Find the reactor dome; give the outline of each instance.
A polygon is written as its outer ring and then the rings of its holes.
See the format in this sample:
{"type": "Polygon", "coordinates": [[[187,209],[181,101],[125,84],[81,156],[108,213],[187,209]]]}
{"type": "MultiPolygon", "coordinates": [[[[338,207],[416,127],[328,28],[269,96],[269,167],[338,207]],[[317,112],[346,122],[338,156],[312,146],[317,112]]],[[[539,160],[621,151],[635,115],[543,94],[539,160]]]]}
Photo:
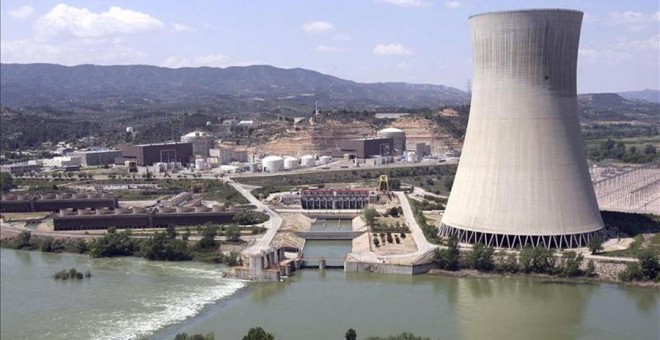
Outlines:
{"type": "Polygon", "coordinates": [[[378,137],[387,138],[393,138],[393,145],[394,149],[391,155],[402,155],[406,148],[406,134],[403,130],[396,128],[390,127],[378,131],[377,134],[378,137]]]}
{"type": "Polygon", "coordinates": [[[181,136],[181,142],[186,143],[192,143],[193,149],[193,154],[196,156],[205,157],[209,157],[209,151],[214,145],[214,138],[210,135],[204,132],[200,131],[195,131],[181,136]]]}

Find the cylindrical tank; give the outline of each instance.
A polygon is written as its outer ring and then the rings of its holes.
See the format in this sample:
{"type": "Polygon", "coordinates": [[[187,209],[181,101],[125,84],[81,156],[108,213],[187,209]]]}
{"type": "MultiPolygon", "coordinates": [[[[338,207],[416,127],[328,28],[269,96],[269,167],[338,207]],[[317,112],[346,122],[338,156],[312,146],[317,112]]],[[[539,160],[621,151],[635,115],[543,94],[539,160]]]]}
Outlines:
{"type": "Polygon", "coordinates": [[[89,193],[88,195],[87,193],[87,198],[93,199],[95,198],[99,198],[99,194],[95,193],[89,193]]]}
{"type": "Polygon", "coordinates": [[[99,215],[106,215],[110,213],[110,210],[108,208],[102,207],[104,208],[99,208],[96,210],[96,214],[99,215]]]}
{"type": "Polygon", "coordinates": [[[195,162],[195,169],[198,170],[204,170],[206,167],[206,161],[203,159],[196,159],[195,162]]]}
{"type": "Polygon", "coordinates": [[[14,194],[2,194],[2,200],[6,200],[7,201],[12,200],[16,200],[17,198],[18,197],[14,194]]]}
{"type": "Polygon", "coordinates": [[[393,144],[394,150],[390,150],[392,155],[402,155],[406,148],[406,135],[404,131],[397,128],[390,127],[381,130],[377,132],[377,137],[388,138],[393,138],[393,144]]]}
{"type": "Polygon", "coordinates": [[[416,162],[418,161],[417,156],[415,152],[409,151],[411,152],[407,152],[406,159],[409,162],[416,162]]]}
{"type": "Polygon", "coordinates": [[[209,149],[213,148],[214,144],[214,138],[208,134],[204,132],[199,131],[195,131],[182,136],[181,137],[181,142],[188,143],[192,143],[193,149],[193,155],[203,157],[209,157],[209,149]]]}
{"type": "Polygon", "coordinates": [[[56,197],[58,199],[67,199],[71,198],[71,194],[67,193],[63,193],[61,194],[57,194],[56,197]]]}
{"type": "Polygon", "coordinates": [[[220,212],[225,210],[225,207],[220,205],[216,205],[218,204],[212,206],[212,211],[215,212],[220,212]]]}
{"type": "Polygon", "coordinates": [[[78,215],[91,215],[95,213],[89,208],[86,208],[78,210],[78,215]]]}
{"type": "Polygon", "coordinates": [[[115,214],[118,215],[128,214],[132,211],[130,209],[126,208],[116,208],[114,211],[115,214]]]}
{"type": "Polygon", "coordinates": [[[319,159],[320,163],[323,164],[328,164],[332,161],[332,157],[330,156],[321,156],[319,159]]]}
{"type": "Polygon", "coordinates": [[[209,208],[205,206],[198,206],[194,208],[194,211],[197,212],[206,212],[210,211],[210,208],[209,208]]]}
{"type": "Polygon", "coordinates": [[[132,213],[135,214],[141,214],[146,213],[146,209],[142,207],[133,207],[132,209],[132,213]]]}
{"type": "Polygon", "coordinates": [[[158,209],[159,213],[165,213],[163,214],[172,213],[176,211],[176,209],[175,208],[165,207],[161,207],[158,209]]]}
{"type": "Polygon", "coordinates": [[[249,166],[249,172],[257,172],[258,170],[258,165],[255,163],[250,163],[249,166]]]}
{"type": "Polygon", "coordinates": [[[83,199],[87,198],[87,194],[85,193],[77,193],[73,195],[74,198],[79,199],[83,199]]]}
{"type": "Polygon", "coordinates": [[[308,154],[301,157],[301,166],[304,167],[312,167],[314,166],[316,162],[316,158],[312,155],[310,155],[308,154]]]}
{"type": "Polygon", "coordinates": [[[17,197],[18,200],[23,200],[21,201],[28,200],[30,199],[30,196],[26,194],[19,194],[17,197]]]}
{"type": "Polygon", "coordinates": [[[284,169],[286,170],[290,170],[298,168],[299,162],[298,158],[288,156],[284,158],[284,169]]]}
{"type": "Polygon", "coordinates": [[[268,156],[262,159],[262,171],[265,172],[276,172],[282,170],[284,161],[282,157],[276,156],[268,156]]]}
{"type": "Polygon", "coordinates": [[[576,71],[582,12],[572,10],[545,9],[486,13],[471,17],[473,52],[473,75],[471,109],[462,154],[441,226],[441,236],[456,234],[461,242],[481,242],[492,246],[517,248],[527,246],[567,248],[585,246],[591,237],[602,230],[603,225],[587,166],[577,113],[576,71]]]}
{"type": "Polygon", "coordinates": [[[40,199],[45,200],[50,200],[55,198],[56,196],[57,195],[50,193],[46,193],[48,194],[42,194],[40,195],[40,199]]]}
{"type": "Polygon", "coordinates": [[[72,208],[68,208],[64,209],[60,209],[60,215],[62,216],[66,216],[73,215],[74,213],[72,208]]]}
{"type": "Polygon", "coordinates": [[[179,213],[185,213],[192,212],[193,210],[193,208],[189,207],[176,207],[176,212],[179,213]]]}

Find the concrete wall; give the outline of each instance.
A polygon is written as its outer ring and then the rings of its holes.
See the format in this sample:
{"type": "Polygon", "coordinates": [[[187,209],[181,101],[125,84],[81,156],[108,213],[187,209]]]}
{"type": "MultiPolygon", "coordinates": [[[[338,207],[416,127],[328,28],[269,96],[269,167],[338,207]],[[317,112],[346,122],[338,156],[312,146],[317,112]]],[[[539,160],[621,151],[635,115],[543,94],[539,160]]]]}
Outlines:
{"type": "Polygon", "coordinates": [[[377,263],[351,262],[347,261],[345,264],[345,272],[366,272],[384,274],[407,275],[416,275],[426,273],[433,267],[433,264],[407,265],[390,264],[382,263],[377,263]]]}
{"type": "Polygon", "coordinates": [[[552,236],[594,232],[603,227],[587,166],[577,113],[576,80],[577,59],[582,13],[570,10],[524,10],[518,11],[488,13],[471,17],[474,74],[470,115],[462,155],[442,223],[456,229],[507,235],[543,235],[552,236]]]}

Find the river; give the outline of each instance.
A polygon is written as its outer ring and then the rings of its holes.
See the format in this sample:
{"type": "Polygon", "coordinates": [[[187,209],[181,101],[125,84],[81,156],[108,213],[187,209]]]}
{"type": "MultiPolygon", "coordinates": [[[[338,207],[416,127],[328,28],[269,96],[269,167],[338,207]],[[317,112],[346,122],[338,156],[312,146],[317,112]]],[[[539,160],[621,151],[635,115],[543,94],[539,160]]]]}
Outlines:
{"type": "Polygon", "coordinates": [[[301,270],[286,281],[275,283],[246,283],[219,277],[224,267],[198,263],[175,263],[149,262],[138,258],[91,259],[87,256],[68,254],[50,254],[1,249],[1,339],[128,339],[148,334],[154,339],[172,339],[176,333],[216,333],[216,339],[240,339],[250,327],[258,325],[275,334],[278,340],[315,339],[341,339],[348,328],[356,328],[359,339],[369,335],[391,335],[406,330],[435,339],[659,339],[660,290],[626,287],[607,284],[576,284],[524,277],[500,277],[493,279],[475,279],[422,276],[401,276],[345,273],[340,270],[301,270]],[[59,282],[50,277],[58,270],[72,268],[92,271],[93,276],[90,280],[59,282]]]}

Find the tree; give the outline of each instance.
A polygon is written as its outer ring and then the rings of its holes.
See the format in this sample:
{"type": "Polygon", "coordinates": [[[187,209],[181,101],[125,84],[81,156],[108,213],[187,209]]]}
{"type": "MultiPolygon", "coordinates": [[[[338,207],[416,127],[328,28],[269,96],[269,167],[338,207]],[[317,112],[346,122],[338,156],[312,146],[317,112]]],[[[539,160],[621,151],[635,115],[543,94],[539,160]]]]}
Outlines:
{"type": "Polygon", "coordinates": [[[238,242],[240,241],[241,233],[241,229],[237,225],[233,224],[226,229],[225,234],[226,238],[228,242],[238,242]]]}
{"type": "Polygon", "coordinates": [[[603,239],[601,235],[600,234],[596,234],[590,239],[588,243],[588,247],[591,252],[592,255],[596,254],[600,252],[604,249],[603,246],[603,239]]]}
{"type": "Polygon", "coordinates": [[[197,247],[201,249],[217,249],[218,243],[214,240],[217,235],[217,226],[209,224],[202,230],[202,237],[198,243],[197,242],[197,247]]]}
{"type": "Polygon", "coordinates": [[[90,256],[94,258],[124,256],[133,256],[137,248],[137,243],[130,238],[131,233],[127,230],[122,232],[117,232],[115,228],[109,228],[107,235],[93,241],[90,247],[90,256]]]}
{"type": "Polygon", "coordinates": [[[471,267],[477,270],[482,271],[491,271],[494,267],[493,257],[494,251],[493,247],[488,247],[481,243],[478,243],[473,246],[472,250],[468,256],[468,262],[471,267]]]}
{"type": "Polygon", "coordinates": [[[654,254],[651,250],[647,249],[643,249],[638,253],[637,257],[639,261],[639,265],[641,269],[642,278],[645,280],[649,280],[653,281],[657,278],[660,271],[660,265],[658,260],[658,256],[654,254]]]}
{"type": "Polygon", "coordinates": [[[399,211],[397,207],[393,207],[389,209],[389,214],[393,217],[398,217],[399,215],[399,211]]]}
{"type": "Polygon", "coordinates": [[[585,274],[588,276],[593,276],[595,272],[595,265],[593,260],[589,260],[586,267],[585,274]]]}
{"type": "Polygon", "coordinates": [[[581,266],[584,259],[584,257],[582,254],[578,254],[574,251],[565,251],[562,256],[562,265],[560,275],[567,277],[573,277],[578,276],[582,274],[581,266]]]}
{"type": "Polygon", "coordinates": [[[450,235],[448,239],[447,248],[443,249],[436,248],[434,255],[434,261],[438,266],[440,268],[446,270],[455,271],[459,269],[460,252],[458,248],[458,239],[456,235],[450,235]]]}
{"type": "Polygon", "coordinates": [[[266,332],[265,330],[260,327],[255,327],[257,328],[250,328],[247,335],[246,335],[241,339],[244,340],[275,340],[274,335],[271,334],[266,332]]]}
{"type": "Polygon", "coordinates": [[[3,192],[9,192],[13,187],[14,186],[13,181],[13,177],[10,173],[4,172],[0,172],[0,191],[3,192]]]}
{"type": "Polygon", "coordinates": [[[363,210],[362,214],[362,218],[365,223],[369,226],[375,225],[374,224],[379,214],[378,213],[374,208],[367,208],[363,210]]]}
{"type": "Polygon", "coordinates": [[[376,237],[374,237],[373,242],[376,247],[379,247],[380,243],[379,239],[376,237]]]}
{"type": "Polygon", "coordinates": [[[550,274],[554,272],[556,259],[555,259],[553,250],[537,247],[532,248],[530,247],[525,247],[520,252],[519,260],[521,268],[525,273],[543,273],[550,274]]]}
{"type": "Polygon", "coordinates": [[[453,175],[448,175],[450,176],[445,176],[443,179],[443,185],[449,192],[452,189],[455,176],[453,175]]]}
{"type": "Polygon", "coordinates": [[[351,328],[351,329],[348,330],[345,335],[345,340],[355,340],[357,339],[357,335],[355,330],[351,328]]]}

